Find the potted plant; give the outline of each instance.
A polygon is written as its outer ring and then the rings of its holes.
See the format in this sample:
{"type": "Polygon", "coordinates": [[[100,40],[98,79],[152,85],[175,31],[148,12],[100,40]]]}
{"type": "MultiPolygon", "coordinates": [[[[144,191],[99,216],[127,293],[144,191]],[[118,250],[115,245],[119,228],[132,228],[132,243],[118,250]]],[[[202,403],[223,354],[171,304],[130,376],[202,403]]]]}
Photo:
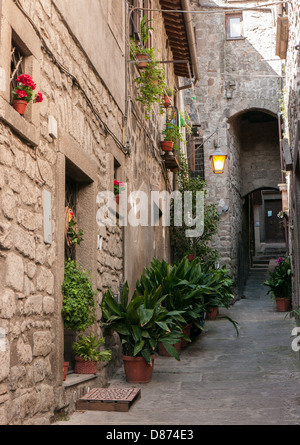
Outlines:
{"type": "Polygon", "coordinates": [[[39,103],[43,101],[42,93],[38,92],[37,94],[34,94],[34,90],[36,89],[36,84],[33,82],[32,77],[27,74],[23,74],[18,76],[16,80],[17,84],[12,91],[12,103],[13,107],[19,114],[23,115],[29,102],[33,101],[33,103],[39,103]]]}
{"type": "Polygon", "coordinates": [[[147,16],[145,16],[141,19],[140,26],[140,41],[136,41],[134,38],[130,37],[130,53],[131,57],[137,59],[138,61],[137,65],[139,69],[145,68],[149,59],[147,48],[145,48],[146,43],[149,38],[149,31],[154,29],[148,25],[152,21],[147,19],[147,16]]]}
{"type": "Polygon", "coordinates": [[[291,276],[291,269],[290,258],[287,256],[278,258],[277,262],[277,266],[275,267],[274,271],[269,274],[269,279],[263,283],[270,288],[267,293],[267,294],[271,293],[275,299],[278,312],[285,312],[289,311],[291,304],[292,287],[291,276]]]}
{"type": "MultiPolygon", "coordinates": [[[[205,309],[204,302],[202,297],[203,289],[193,285],[189,278],[191,267],[185,258],[179,264],[171,265],[165,261],[154,258],[150,264],[149,268],[145,268],[140,280],[137,281],[137,289],[141,292],[145,291],[152,292],[161,285],[162,293],[165,297],[161,304],[171,313],[176,310],[180,314],[173,318],[181,337],[179,342],[174,342],[173,346],[180,352],[181,346],[185,347],[190,340],[189,333],[193,322],[200,329],[202,329],[202,323],[199,322],[203,317],[205,309]]],[[[159,353],[165,355],[165,345],[159,345],[159,353]]],[[[170,337],[170,343],[175,339],[170,337]]]]}
{"type": "MultiPolygon", "coordinates": [[[[161,99],[165,86],[165,78],[164,69],[156,59],[155,49],[151,48],[145,50],[149,60],[145,68],[141,73],[139,77],[135,78],[134,81],[137,86],[138,94],[136,100],[144,106],[145,110],[145,118],[149,120],[151,111],[153,106],[160,103],[161,99]]],[[[163,112],[160,108],[160,112],[163,113],[163,112]]]]}
{"type": "Polygon", "coordinates": [[[161,285],[153,292],[146,291],[140,295],[135,290],[133,295],[129,302],[129,288],[126,282],[121,295],[120,302],[117,302],[110,289],[105,294],[101,306],[104,325],[109,327],[119,334],[122,346],[124,368],[127,381],[133,383],[146,383],[151,380],[154,366],[155,350],[160,340],[177,360],[180,360],[178,353],[173,347],[170,347],[170,334],[179,338],[180,334],[174,323],[174,317],[180,314],[176,311],[170,312],[161,305],[165,297],[161,295],[161,285]]]}
{"type": "Polygon", "coordinates": [[[119,203],[119,196],[122,190],[124,190],[125,187],[123,182],[120,182],[115,179],[114,182],[114,190],[115,198],[118,205],[119,203]]]}
{"type": "Polygon", "coordinates": [[[70,207],[66,206],[65,209],[65,236],[68,247],[73,248],[80,244],[84,239],[83,237],[83,233],[82,229],[79,228],[77,222],[75,215],[73,211],[70,207]]]}
{"type": "Polygon", "coordinates": [[[163,151],[167,151],[169,152],[175,149],[179,149],[180,148],[178,144],[178,142],[184,142],[184,140],[182,134],[181,134],[179,126],[171,122],[166,122],[165,127],[165,128],[162,132],[163,137],[164,135],[164,139],[165,140],[161,141],[161,148],[163,151]]]}
{"type": "Polygon", "coordinates": [[[78,339],[78,341],[74,342],[72,347],[75,355],[75,373],[82,374],[97,374],[97,361],[109,361],[111,358],[111,350],[100,351],[99,347],[103,345],[105,342],[104,338],[97,339],[96,335],[91,335],[85,336],[81,334],[78,339]]]}
{"type": "Polygon", "coordinates": [[[167,108],[171,106],[171,97],[174,93],[174,89],[168,86],[166,86],[163,97],[163,105],[166,109],[167,108]]]}

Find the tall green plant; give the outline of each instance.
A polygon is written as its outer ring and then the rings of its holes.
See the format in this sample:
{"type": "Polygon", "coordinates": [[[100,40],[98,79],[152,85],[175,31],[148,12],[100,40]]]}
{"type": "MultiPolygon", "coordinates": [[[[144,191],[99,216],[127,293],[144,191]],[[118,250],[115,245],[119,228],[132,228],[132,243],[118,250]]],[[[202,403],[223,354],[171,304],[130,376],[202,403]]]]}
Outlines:
{"type": "Polygon", "coordinates": [[[62,315],[65,327],[77,332],[85,331],[87,327],[91,326],[95,321],[95,301],[94,299],[95,293],[92,286],[91,277],[74,261],[70,259],[65,262],[64,277],[64,281],[62,285],[63,299],[62,315]]]}
{"type": "MultiPolygon", "coordinates": [[[[210,243],[212,238],[217,232],[219,217],[215,204],[205,204],[204,213],[204,231],[201,237],[189,238],[186,237],[185,233],[188,228],[184,221],[184,213],[182,216],[183,225],[179,226],[174,226],[174,209],[172,204],[171,211],[171,243],[175,261],[179,261],[184,258],[187,253],[194,253],[203,263],[206,262],[211,267],[213,267],[219,255],[217,250],[211,248],[210,243]]],[[[206,183],[200,176],[193,178],[190,175],[187,157],[182,153],[179,154],[180,164],[180,170],[177,177],[178,190],[183,194],[183,205],[184,203],[184,191],[188,191],[193,192],[193,206],[192,213],[194,218],[196,215],[196,191],[204,191],[206,197],[206,191],[205,189],[206,183]]],[[[184,204],[182,207],[184,212],[184,204]]]]}
{"type": "Polygon", "coordinates": [[[161,286],[159,286],[153,291],[145,290],[141,296],[135,291],[129,302],[129,289],[126,282],[120,299],[120,303],[116,301],[110,289],[105,294],[101,306],[104,325],[109,327],[119,334],[124,355],[131,356],[141,356],[150,364],[152,360],[152,355],[156,348],[159,342],[162,342],[168,352],[178,360],[180,360],[178,353],[172,345],[181,338],[181,334],[174,322],[175,318],[181,316],[180,311],[169,311],[161,304],[166,297],[162,294],[161,286]]]}
{"type": "Polygon", "coordinates": [[[291,269],[290,258],[287,256],[283,258],[281,256],[277,261],[277,265],[274,270],[274,271],[269,274],[270,275],[269,279],[264,282],[264,286],[265,285],[269,287],[267,294],[272,293],[274,298],[291,298],[292,290],[291,269]]]}

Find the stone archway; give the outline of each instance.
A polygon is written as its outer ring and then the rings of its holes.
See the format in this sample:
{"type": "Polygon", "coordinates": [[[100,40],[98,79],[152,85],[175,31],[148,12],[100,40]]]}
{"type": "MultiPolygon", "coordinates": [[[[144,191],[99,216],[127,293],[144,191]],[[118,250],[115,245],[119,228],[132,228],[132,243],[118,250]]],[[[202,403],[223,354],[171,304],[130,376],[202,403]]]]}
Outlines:
{"type": "Polygon", "coordinates": [[[278,224],[277,214],[281,209],[281,196],[278,186],[282,181],[281,176],[281,168],[277,110],[261,108],[258,103],[253,103],[251,107],[241,111],[231,110],[227,120],[227,142],[229,158],[228,163],[228,174],[231,187],[231,225],[232,251],[237,260],[236,271],[239,283],[243,283],[247,276],[249,266],[251,266],[256,255],[264,250],[267,245],[280,245],[280,249],[284,243],[284,234],[274,230],[275,224],[278,224]]]}

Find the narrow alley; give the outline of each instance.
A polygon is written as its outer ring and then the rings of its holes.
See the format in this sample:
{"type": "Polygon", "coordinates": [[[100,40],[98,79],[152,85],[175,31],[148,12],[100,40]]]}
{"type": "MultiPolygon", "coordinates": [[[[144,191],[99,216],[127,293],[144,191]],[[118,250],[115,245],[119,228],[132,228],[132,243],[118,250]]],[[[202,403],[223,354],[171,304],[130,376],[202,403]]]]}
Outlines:
{"type": "MultiPolygon", "coordinates": [[[[238,338],[232,324],[225,319],[220,318],[214,321],[207,321],[203,333],[181,353],[181,361],[177,362],[174,358],[156,356],[152,382],[137,386],[141,387],[141,399],[134,404],[127,413],[92,411],[77,411],[67,420],[56,422],[60,425],[296,425],[300,423],[299,385],[300,375],[298,352],[293,351],[291,345],[291,333],[295,323],[294,318],[286,317],[286,313],[277,313],[275,304],[270,297],[266,295],[266,287],[262,285],[266,275],[266,269],[260,268],[251,270],[244,295],[246,297],[238,301],[229,311],[221,308],[220,315],[228,315],[239,323],[240,334],[238,338]]],[[[122,367],[109,383],[113,387],[133,387],[125,381],[122,367]]]]}

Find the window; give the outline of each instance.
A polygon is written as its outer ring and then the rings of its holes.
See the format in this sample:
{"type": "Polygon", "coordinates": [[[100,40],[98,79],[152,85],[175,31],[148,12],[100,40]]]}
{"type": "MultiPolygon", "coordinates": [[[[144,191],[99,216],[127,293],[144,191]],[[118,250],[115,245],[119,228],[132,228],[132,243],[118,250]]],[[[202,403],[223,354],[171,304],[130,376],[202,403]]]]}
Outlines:
{"type": "Polygon", "coordinates": [[[229,39],[242,39],[243,37],[243,20],[242,13],[237,13],[239,14],[227,14],[226,17],[226,38],[229,39]]]}
{"type": "Polygon", "coordinates": [[[12,40],[11,51],[11,62],[10,83],[10,87],[11,91],[16,85],[16,78],[20,75],[24,73],[25,73],[25,56],[21,49],[18,47],[14,40],[12,40]]]}

